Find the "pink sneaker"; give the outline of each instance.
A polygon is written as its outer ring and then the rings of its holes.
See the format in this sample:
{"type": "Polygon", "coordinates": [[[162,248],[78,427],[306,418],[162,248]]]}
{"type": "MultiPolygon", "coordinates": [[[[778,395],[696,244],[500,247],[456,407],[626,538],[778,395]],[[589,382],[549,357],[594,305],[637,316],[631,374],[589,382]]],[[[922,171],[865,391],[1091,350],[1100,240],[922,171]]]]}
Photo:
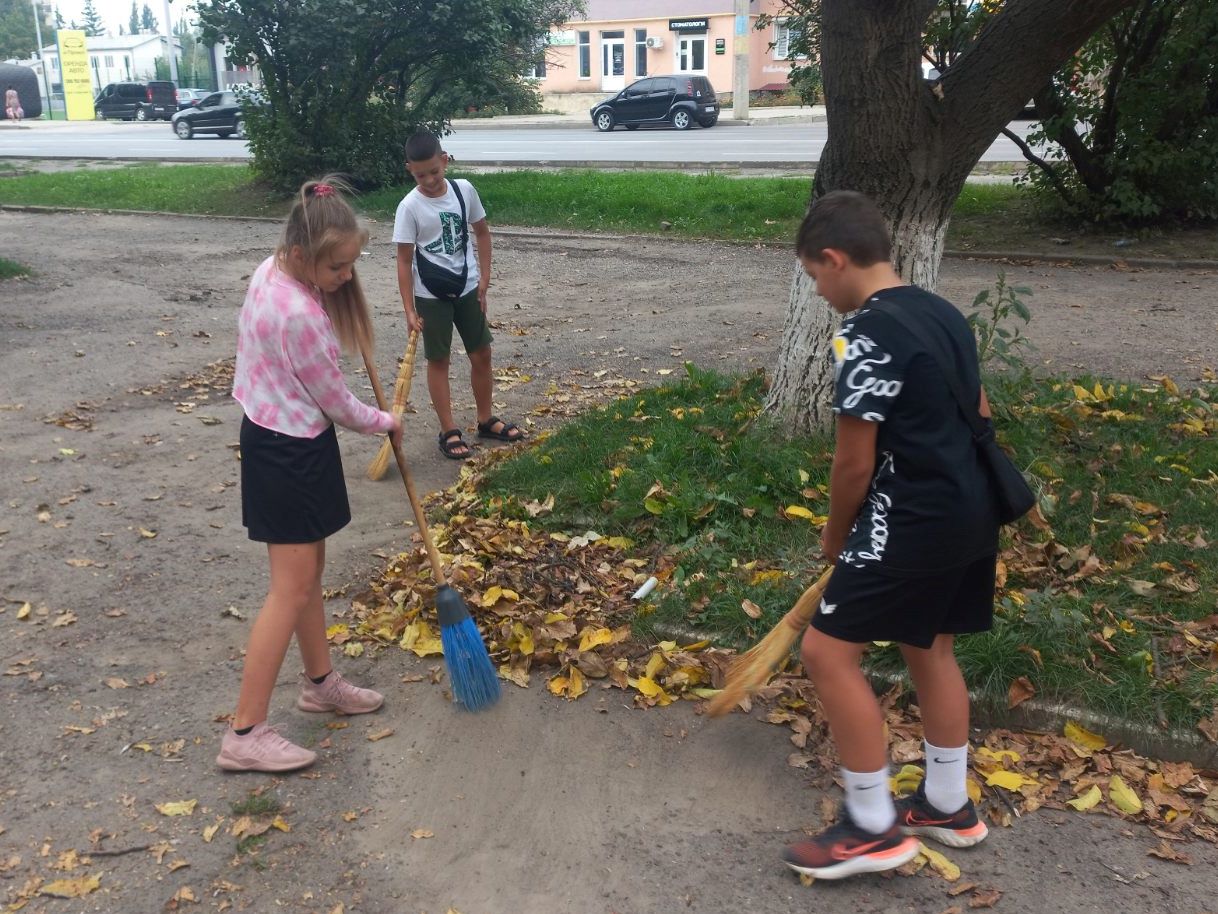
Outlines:
{"type": "Polygon", "coordinates": [[[286,772],[309,766],[316,760],[316,753],[285,740],[275,729],[264,723],[257,724],[246,736],[238,735],[230,726],[224,734],[221,750],[215,761],[224,770],[234,771],[286,772]]]}
{"type": "Polygon", "coordinates": [[[374,690],[357,687],[347,681],[336,671],[332,671],[321,684],[316,684],[303,673],[301,692],[297,702],[297,707],[302,710],[312,712],[336,711],[348,715],[367,713],[377,710],[383,704],[384,696],[374,690]]]}

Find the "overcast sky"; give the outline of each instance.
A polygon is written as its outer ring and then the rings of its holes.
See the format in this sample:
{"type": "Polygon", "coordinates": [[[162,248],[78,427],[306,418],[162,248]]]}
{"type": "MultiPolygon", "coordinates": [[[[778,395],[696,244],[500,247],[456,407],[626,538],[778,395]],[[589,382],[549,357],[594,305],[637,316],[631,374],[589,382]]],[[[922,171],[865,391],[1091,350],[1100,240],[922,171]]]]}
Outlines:
{"type": "MultiPolygon", "coordinates": [[[[129,22],[131,9],[131,0],[93,0],[93,5],[111,34],[117,35],[120,23],[126,31],[129,22]]],[[[52,4],[58,8],[65,22],[70,23],[74,18],[78,24],[83,23],[83,10],[84,0],[51,0],[52,4]]],[[[184,15],[192,21],[196,18],[193,13],[193,4],[185,0],[174,0],[170,5],[171,15],[175,23],[184,15]]],[[[139,11],[147,3],[158,23],[158,29],[164,29],[164,0],[137,0],[139,11]]]]}

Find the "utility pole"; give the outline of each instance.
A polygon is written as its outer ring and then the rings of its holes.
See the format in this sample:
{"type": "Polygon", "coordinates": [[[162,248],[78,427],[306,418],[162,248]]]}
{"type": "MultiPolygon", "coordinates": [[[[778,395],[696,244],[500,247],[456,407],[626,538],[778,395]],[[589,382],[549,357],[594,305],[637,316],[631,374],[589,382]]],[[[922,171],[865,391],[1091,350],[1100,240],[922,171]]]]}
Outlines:
{"type": "Polygon", "coordinates": [[[46,110],[46,116],[48,120],[53,119],[51,91],[46,63],[43,53],[43,46],[41,32],[41,23],[42,11],[38,0],[31,0],[34,12],[38,56],[41,66],[47,101],[46,110]]]}
{"type": "Polygon", "coordinates": [[[174,43],[174,38],[170,8],[170,4],[171,0],[163,0],[163,9],[165,24],[165,33],[167,37],[167,56],[169,67],[170,77],[175,86],[178,84],[178,73],[174,43]]]}
{"type": "Polygon", "coordinates": [[[749,33],[749,0],[734,0],[735,23],[734,30],[733,118],[742,121],[748,119],[749,105],[749,51],[748,47],[749,33]]]}

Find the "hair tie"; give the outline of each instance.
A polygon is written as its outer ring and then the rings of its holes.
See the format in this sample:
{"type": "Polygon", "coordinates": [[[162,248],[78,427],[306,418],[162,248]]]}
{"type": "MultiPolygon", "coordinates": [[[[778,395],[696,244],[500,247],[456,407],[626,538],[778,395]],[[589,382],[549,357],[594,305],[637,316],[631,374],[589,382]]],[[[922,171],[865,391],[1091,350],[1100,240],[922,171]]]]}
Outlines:
{"type": "Polygon", "coordinates": [[[331,196],[336,192],[332,185],[324,183],[319,183],[313,187],[312,195],[316,197],[326,197],[331,196]]]}

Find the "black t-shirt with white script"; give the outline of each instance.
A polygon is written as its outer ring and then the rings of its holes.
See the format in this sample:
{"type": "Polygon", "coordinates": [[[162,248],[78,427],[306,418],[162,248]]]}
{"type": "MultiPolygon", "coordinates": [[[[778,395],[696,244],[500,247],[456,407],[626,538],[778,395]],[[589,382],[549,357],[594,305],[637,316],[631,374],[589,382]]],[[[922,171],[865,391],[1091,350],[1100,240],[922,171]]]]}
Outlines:
{"type": "Polygon", "coordinates": [[[867,307],[878,300],[902,309],[953,356],[969,402],[979,402],[981,386],[975,340],[965,317],[947,301],[912,285],[880,290],[844,322],[832,343],[835,372],[834,412],[878,423],[875,468],[871,486],[839,559],[845,565],[897,576],[915,576],[948,570],[997,552],[998,525],[989,480],[965,419],[934,356],[890,316],[867,307]]]}

